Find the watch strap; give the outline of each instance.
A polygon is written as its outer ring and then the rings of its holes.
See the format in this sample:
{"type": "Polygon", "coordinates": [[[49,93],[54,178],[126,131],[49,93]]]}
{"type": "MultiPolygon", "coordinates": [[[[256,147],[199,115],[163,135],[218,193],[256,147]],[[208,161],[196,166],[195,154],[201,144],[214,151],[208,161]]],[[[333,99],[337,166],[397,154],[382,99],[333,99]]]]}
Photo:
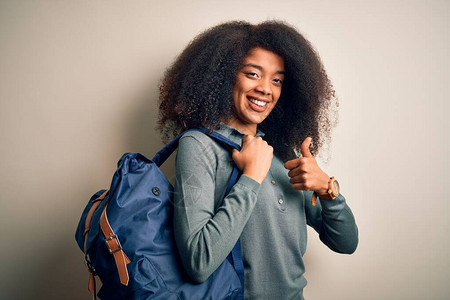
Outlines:
{"type": "Polygon", "coordinates": [[[314,190],[311,201],[313,207],[314,206],[315,206],[318,198],[326,200],[332,200],[336,198],[336,196],[333,196],[333,187],[332,182],[335,180],[333,175],[333,177],[330,177],[330,179],[328,183],[328,187],[327,192],[326,194],[320,195],[316,192],[314,190]]]}

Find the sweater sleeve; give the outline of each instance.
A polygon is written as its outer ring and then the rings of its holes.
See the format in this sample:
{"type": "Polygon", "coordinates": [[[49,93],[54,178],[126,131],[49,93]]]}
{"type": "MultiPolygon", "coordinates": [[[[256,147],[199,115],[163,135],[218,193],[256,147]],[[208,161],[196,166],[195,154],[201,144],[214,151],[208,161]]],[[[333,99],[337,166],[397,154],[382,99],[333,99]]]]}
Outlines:
{"type": "Polygon", "coordinates": [[[215,191],[215,180],[217,165],[217,155],[212,147],[190,135],[186,135],[180,138],[176,160],[176,177],[174,193],[174,230],[176,242],[183,264],[189,276],[196,282],[203,282],[217,269],[231,251],[251,214],[257,199],[260,184],[247,176],[242,175],[218,207],[215,202],[215,194],[223,195],[225,191],[215,191]]]}
{"type": "Polygon", "coordinates": [[[322,242],[327,245],[330,249],[338,253],[351,254],[356,250],[358,243],[358,229],[353,214],[344,197],[340,194],[333,200],[321,200],[316,202],[316,206],[311,205],[312,192],[305,192],[307,223],[317,231],[322,242]]]}

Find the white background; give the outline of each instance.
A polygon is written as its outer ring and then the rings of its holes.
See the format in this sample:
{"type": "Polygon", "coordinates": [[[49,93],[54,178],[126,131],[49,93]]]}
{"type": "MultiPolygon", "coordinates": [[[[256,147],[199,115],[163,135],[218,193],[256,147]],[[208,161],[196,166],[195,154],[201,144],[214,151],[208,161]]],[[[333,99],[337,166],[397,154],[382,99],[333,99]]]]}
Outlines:
{"type": "MultiPolygon", "coordinates": [[[[99,188],[108,186],[117,160],[123,152],[142,152],[151,157],[162,145],[156,126],[158,84],[166,68],[194,36],[203,30],[224,21],[240,19],[256,22],[274,18],[284,20],[297,27],[313,44],[319,52],[333,82],[340,100],[340,122],[334,133],[330,162],[322,168],[339,179],[343,192],[356,217],[360,232],[360,243],[356,253],[350,256],[333,253],[320,242],[316,233],[309,230],[309,245],[305,257],[309,284],[305,290],[306,299],[446,299],[450,298],[449,221],[449,69],[449,1],[443,1],[184,1],[14,1],[2,0],[0,4],[0,224],[1,249],[0,299],[91,299],[87,289],[88,274],[83,264],[83,257],[74,240],[74,232],[81,212],[90,195],[99,188]]],[[[165,166],[168,177],[173,176],[173,166],[165,166]]]]}

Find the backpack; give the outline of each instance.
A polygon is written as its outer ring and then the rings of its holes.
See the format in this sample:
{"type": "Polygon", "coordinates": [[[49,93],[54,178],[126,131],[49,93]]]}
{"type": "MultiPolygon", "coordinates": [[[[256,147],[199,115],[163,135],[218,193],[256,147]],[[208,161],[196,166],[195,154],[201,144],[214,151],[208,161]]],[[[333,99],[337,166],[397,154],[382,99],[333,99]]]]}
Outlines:
{"type": "MultiPolygon", "coordinates": [[[[239,239],[228,257],[204,283],[196,284],[191,281],[183,268],[175,242],[173,231],[173,188],[159,168],[177,147],[179,139],[186,131],[169,143],[151,159],[139,153],[125,153],[119,161],[110,186],[110,190],[100,190],[91,197],[82,214],[75,235],[76,241],[85,255],[85,263],[90,273],[89,288],[96,300],[95,276],[98,275],[103,285],[98,294],[99,298],[110,300],[125,299],[200,299],[228,300],[235,299],[243,299],[244,273],[239,239]]],[[[205,129],[191,129],[201,131],[225,146],[240,150],[240,146],[215,132],[209,132],[205,129]]],[[[239,171],[235,165],[225,194],[228,193],[239,177],[239,171]]]]}

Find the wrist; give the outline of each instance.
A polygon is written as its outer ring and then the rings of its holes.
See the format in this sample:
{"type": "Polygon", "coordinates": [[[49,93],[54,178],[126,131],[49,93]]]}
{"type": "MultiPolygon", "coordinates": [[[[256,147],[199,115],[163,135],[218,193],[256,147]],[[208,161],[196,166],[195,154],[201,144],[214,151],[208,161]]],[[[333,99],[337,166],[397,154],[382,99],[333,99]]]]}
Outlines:
{"type": "Polygon", "coordinates": [[[327,195],[328,195],[329,186],[330,180],[331,182],[331,177],[324,173],[322,177],[320,188],[316,190],[314,190],[314,193],[321,198],[324,199],[323,197],[327,195]]]}
{"type": "Polygon", "coordinates": [[[263,178],[257,174],[258,173],[245,171],[241,174],[248,176],[246,177],[248,177],[252,179],[260,184],[264,181],[265,177],[263,178]]]}
{"type": "Polygon", "coordinates": [[[340,192],[340,188],[339,184],[335,178],[334,177],[330,177],[327,184],[327,188],[325,192],[320,192],[320,193],[316,191],[314,193],[321,199],[327,199],[331,200],[336,198],[339,194],[340,192]]]}

